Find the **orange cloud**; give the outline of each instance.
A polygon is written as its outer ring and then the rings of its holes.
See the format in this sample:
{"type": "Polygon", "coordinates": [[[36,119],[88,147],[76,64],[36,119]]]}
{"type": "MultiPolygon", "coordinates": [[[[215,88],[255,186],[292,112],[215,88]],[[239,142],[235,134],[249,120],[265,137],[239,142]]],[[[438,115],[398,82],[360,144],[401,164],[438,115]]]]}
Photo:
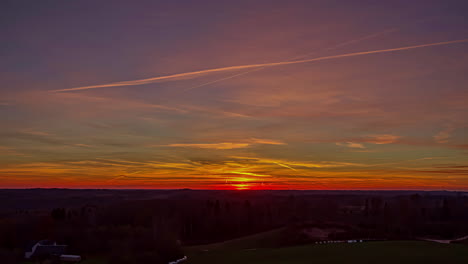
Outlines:
{"type": "Polygon", "coordinates": [[[370,143],[379,144],[389,144],[394,143],[401,137],[399,136],[388,134],[384,134],[382,135],[370,135],[371,139],[367,140],[366,142],[370,143]]]}
{"type": "Polygon", "coordinates": [[[147,161],[143,162],[115,159],[99,159],[68,162],[38,162],[25,164],[9,165],[0,169],[0,179],[4,186],[22,186],[26,183],[33,186],[90,187],[119,187],[123,188],[128,186],[150,188],[172,187],[209,188],[226,188],[225,184],[249,184],[250,188],[269,188],[282,189],[286,188],[303,189],[403,189],[407,188],[460,189],[468,187],[466,166],[453,166],[449,168],[425,169],[392,167],[391,169],[383,167],[363,169],[364,164],[360,164],[337,162],[308,162],[250,157],[232,157],[225,161],[193,161],[175,162],[147,161]],[[443,179],[435,174],[444,174],[443,179]],[[346,170],[338,170],[334,168],[346,168],[346,170]],[[355,171],[351,168],[360,168],[355,171]]]}
{"type": "Polygon", "coordinates": [[[246,143],[212,143],[208,144],[169,144],[165,146],[174,147],[186,147],[193,148],[212,149],[223,150],[230,149],[245,148],[250,146],[250,144],[246,143]]]}
{"type": "Polygon", "coordinates": [[[243,142],[235,143],[231,142],[213,143],[181,143],[164,145],[162,146],[175,147],[186,147],[190,148],[211,149],[224,150],[229,149],[233,149],[246,148],[256,144],[275,145],[285,145],[286,143],[277,140],[265,139],[253,138],[243,142]]]}
{"type": "Polygon", "coordinates": [[[454,127],[449,127],[444,130],[440,131],[440,132],[433,136],[434,140],[438,143],[448,143],[452,133],[455,129],[454,127]]]}
{"type": "Polygon", "coordinates": [[[261,144],[278,145],[285,145],[287,144],[281,141],[268,139],[263,139],[253,138],[249,141],[253,144],[261,144]]]}
{"type": "Polygon", "coordinates": [[[347,142],[343,143],[336,143],[336,145],[341,146],[343,146],[351,148],[358,148],[363,149],[366,147],[363,144],[359,143],[350,142],[347,142]]]}

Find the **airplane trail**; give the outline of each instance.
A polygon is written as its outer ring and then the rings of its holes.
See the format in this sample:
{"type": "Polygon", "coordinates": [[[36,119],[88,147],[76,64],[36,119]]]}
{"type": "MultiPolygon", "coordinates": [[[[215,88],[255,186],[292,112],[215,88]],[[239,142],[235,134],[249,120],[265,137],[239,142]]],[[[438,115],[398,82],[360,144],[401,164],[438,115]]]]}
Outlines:
{"type": "Polygon", "coordinates": [[[64,92],[102,88],[109,87],[128,86],[148,84],[160,81],[176,80],[187,77],[192,77],[205,74],[213,73],[236,70],[256,68],[279,66],[296,64],[313,62],[327,60],[350,57],[373,54],[394,52],[399,51],[408,50],[426,47],[446,45],[451,44],[468,42],[468,39],[457,40],[440,42],[393,48],[358,52],[343,54],[319,57],[315,58],[299,60],[268,63],[233,66],[223,67],[190,72],[168,75],[144,79],[97,85],[72,88],[65,89],[53,90],[50,92],[64,92]]]}
{"type": "MultiPolygon", "coordinates": [[[[397,28],[391,28],[380,32],[374,33],[360,38],[351,40],[338,44],[332,46],[318,51],[311,52],[294,57],[288,60],[289,61],[308,57],[321,51],[327,51],[336,49],[340,47],[344,46],[358,42],[369,39],[379,36],[383,34],[394,32],[400,30],[397,28]]],[[[253,69],[236,74],[232,75],[219,79],[204,83],[184,89],[180,92],[185,92],[194,89],[206,86],[226,80],[241,76],[268,68],[268,66],[253,69]]]]}

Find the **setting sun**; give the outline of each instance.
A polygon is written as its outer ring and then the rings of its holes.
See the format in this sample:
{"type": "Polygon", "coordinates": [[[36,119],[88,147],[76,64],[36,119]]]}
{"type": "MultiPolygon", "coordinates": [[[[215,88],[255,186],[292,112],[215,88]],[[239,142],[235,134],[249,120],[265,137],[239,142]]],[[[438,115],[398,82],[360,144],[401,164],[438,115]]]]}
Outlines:
{"type": "Polygon", "coordinates": [[[226,183],[227,183],[231,186],[230,189],[239,190],[246,190],[253,189],[251,188],[255,185],[252,183],[248,183],[254,180],[253,179],[245,177],[237,177],[227,180],[226,183]]]}
{"type": "Polygon", "coordinates": [[[245,183],[240,183],[236,184],[232,184],[232,185],[235,189],[236,190],[247,190],[251,189],[252,185],[253,184],[245,183]]]}

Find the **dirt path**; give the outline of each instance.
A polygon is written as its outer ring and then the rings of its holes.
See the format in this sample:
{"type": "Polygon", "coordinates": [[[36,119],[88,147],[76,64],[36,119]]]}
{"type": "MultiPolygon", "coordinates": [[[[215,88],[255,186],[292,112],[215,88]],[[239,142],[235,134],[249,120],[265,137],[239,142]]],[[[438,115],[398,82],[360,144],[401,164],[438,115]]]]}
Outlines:
{"type": "Polygon", "coordinates": [[[468,239],[468,235],[466,236],[455,239],[449,240],[448,240],[428,239],[430,238],[419,238],[419,239],[427,241],[439,243],[446,244],[450,244],[450,243],[459,241],[463,240],[468,239]]]}

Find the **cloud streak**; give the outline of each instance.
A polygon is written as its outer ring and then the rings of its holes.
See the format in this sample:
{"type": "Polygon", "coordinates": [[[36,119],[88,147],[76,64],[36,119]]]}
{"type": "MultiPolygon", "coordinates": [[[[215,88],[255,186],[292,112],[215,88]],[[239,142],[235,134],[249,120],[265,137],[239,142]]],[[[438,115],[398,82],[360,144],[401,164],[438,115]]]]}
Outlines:
{"type": "Polygon", "coordinates": [[[231,142],[213,143],[194,143],[174,144],[162,145],[169,147],[185,147],[190,148],[211,149],[221,150],[234,149],[245,148],[250,147],[257,144],[268,145],[286,145],[286,143],[280,141],[268,139],[263,139],[253,138],[247,141],[236,143],[231,142]]]}
{"type": "Polygon", "coordinates": [[[347,142],[343,143],[339,142],[335,144],[338,146],[342,146],[351,148],[355,148],[364,149],[365,147],[364,145],[360,143],[351,142],[347,142]]]}
{"type": "Polygon", "coordinates": [[[223,150],[232,149],[245,148],[250,146],[250,144],[246,143],[211,143],[206,144],[169,144],[165,146],[174,147],[184,147],[193,148],[212,149],[223,150]]]}
{"type": "Polygon", "coordinates": [[[436,142],[440,144],[447,143],[448,143],[451,136],[451,135],[455,129],[454,127],[450,126],[443,130],[441,131],[435,135],[433,137],[435,141],[436,142]]]}
{"type": "Polygon", "coordinates": [[[373,138],[366,141],[369,143],[378,144],[391,144],[397,142],[397,140],[401,137],[399,136],[388,134],[384,134],[382,135],[373,135],[369,137],[373,138]]]}
{"type": "Polygon", "coordinates": [[[185,78],[193,78],[202,75],[213,73],[237,70],[258,68],[280,66],[312,62],[358,56],[373,54],[394,52],[414,49],[427,47],[447,45],[451,44],[468,42],[468,39],[462,39],[458,40],[440,42],[393,48],[358,52],[335,55],[319,57],[310,59],[277,62],[271,63],[256,64],[233,66],[209,69],[197,71],[167,75],[144,79],[129,81],[111,83],[98,85],[86,86],[55,90],[50,91],[53,92],[66,92],[102,88],[111,87],[128,86],[141,85],[164,81],[168,81],[177,80],[185,78]]]}

